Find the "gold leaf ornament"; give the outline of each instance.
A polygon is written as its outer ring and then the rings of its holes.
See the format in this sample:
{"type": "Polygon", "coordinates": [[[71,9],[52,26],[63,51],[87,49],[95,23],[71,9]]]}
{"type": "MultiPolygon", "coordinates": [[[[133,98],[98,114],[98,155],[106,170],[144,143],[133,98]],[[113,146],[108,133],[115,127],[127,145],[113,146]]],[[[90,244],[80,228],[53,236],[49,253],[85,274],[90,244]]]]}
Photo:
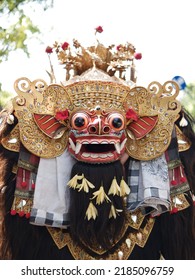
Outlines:
{"type": "Polygon", "coordinates": [[[94,219],[95,220],[98,214],[96,207],[94,206],[92,202],[90,202],[86,212],[86,216],[89,222],[90,219],[94,219]]]}
{"type": "Polygon", "coordinates": [[[109,198],[104,191],[104,187],[102,186],[100,186],[99,190],[95,192],[93,192],[93,196],[92,199],[96,199],[96,204],[100,205],[101,204],[106,200],[108,202],[110,202],[110,199],[109,198]]]}

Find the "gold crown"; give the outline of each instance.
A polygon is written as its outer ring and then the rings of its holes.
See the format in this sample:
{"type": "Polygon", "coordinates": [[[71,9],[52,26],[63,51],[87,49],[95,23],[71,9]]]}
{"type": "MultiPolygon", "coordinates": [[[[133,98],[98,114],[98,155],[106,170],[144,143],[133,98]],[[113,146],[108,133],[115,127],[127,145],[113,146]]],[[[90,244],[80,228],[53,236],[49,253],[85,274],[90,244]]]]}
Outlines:
{"type": "MultiPolygon", "coordinates": [[[[100,43],[96,37],[96,43],[92,46],[87,47],[83,47],[78,40],[74,39],[72,43],[66,42],[62,43],[56,42],[54,43],[53,47],[47,47],[46,51],[48,54],[50,60],[51,70],[49,74],[52,82],[55,78],[53,68],[50,57],[54,50],[57,55],[57,58],[61,65],[63,65],[66,72],[66,81],[75,76],[80,75],[95,65],[97,68],[102,70],[111,76],[116,76],[131,83],[136,83],[136,75],[135,68],[134,59],[141,59],[142,56],[141,53],[136,53],[136,48],[132,44],[128,42],[124,44],[120,44],[116,46],[115,44],[110,45],[107,47],[100,43]]],[[[96,30],[95,34],[103,32],[102,26],[98,26],[95,30],[96,30]]]]}

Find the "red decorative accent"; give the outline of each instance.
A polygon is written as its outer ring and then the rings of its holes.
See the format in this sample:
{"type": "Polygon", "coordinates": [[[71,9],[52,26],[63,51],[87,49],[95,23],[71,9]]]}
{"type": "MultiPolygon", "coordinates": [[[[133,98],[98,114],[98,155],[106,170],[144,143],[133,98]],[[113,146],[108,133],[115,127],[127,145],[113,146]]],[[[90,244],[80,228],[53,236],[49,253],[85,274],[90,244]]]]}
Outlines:
{"type": "Polygon", "coordinates": [[[187,182],[187,180],[185,176],[184,171],[182,166],[179,167],[180,175],[180,182],[183,183],[187,182]]]}
{"type": "Polygon", "coordinates": [[[120,51],[122,47],[121,43],[120,45],[116,46],[117,51],[120,51]]]}
{"type": "Polygon", "coordinates": [[[175,175],[176,169],[173,169],[172,172],[172,178],[173,178],[170,183],[171,183],[172,186],[176,186],[177,184],[177,180],[175,179],[175,175]]]}
{"type": "Polygon", "coordinates": [[[128,120],[131,119],[135,121],[138,121],[138,116],[136,112],[132,109],[130,108],[126,113],[126,117],[128,120]]]}
{"type": "Polygon", "coordinates": [[[25,188],[27,187],[27,182],[23,181],[21,184],[22,187],[25,188]]]}
{"type": "Polygon", "coordinates": [[[136,60],[140,60],[142,57],[142,53],[135,53],[134,56],[136,60]]]}
{"type": "Polygon", "coordinates": [[[25,218],[29,219],[30,217],[30,213],[29,212],[25,214],[25,218]]]}
{"type": "Polygon", "coordinates": [[[34,189],[35,189],[35,183],[32,183],[31,188],[34,189]]]}
{"type": "Polygon", "coordinates": [[[52,47],[48,46],[47,45],[45,52],[49,54],[53,53],[53,51],[52,47]]]}
{"type": "Polygon", "coordinates": [[[11,215],[14,216],[17,214],[17,211],[12,209],[10,212],[11,215]]]}
{"type": "Polygon", "coordinates": [[[63,120],[61,121],[68,119],[69,115],[68,109],[67,109],[63,111],[56,112],[55,118],[58,120],[63,120]]]}
{"type": "Polygon", "coordinates": [[[136,138],[136,139],[140,139],[142,138],[150,132],[155,126],[158,120],[158,116],[153,116],[151,117],[141,117],[136,121],[130,123],[130,124],[126,127],[132,131],[136,138]]]}
{"type": "Polygon", "coordinates": [[[180,180],[181,183],[183,183],[187,182],[187,179],[185,177],[181,177],[180,180]]]}
{"type": "Polygon", "coordinates": [[[21,217],[23,217],[25,214],[25,212],[23,211],[19,211],[18,215],[21,217]]]}
{"type": "Polygon", "coordinates": [[[177,185],[177,181],[175,180],[171,180],[171,185],[173,185],[173,186],[177,185]]]}
{"type": "Polygon", "coordinates": [[[64,42],[61,46],[63,50],[67,50],[68,49],[69,43],[68,42],[64,42]]]}
{"type": "Polygon", "coordinates": [[[99,26],[95,28],[96,32],[101,33],[103,32],[103,30],[102,26],[99,26]]]}
{"type": "Polygon", "coordinates": [[[34,114],[34,118],[35,122],[40,129],[48,136],[52,138],[56,131],[62,127],[64,127],[54,116],[48,115],[34,114]]]}
{"type": "Polygon", "coordinates": [[[177,207],[173,207],[171,211],[169,212],[172,214],[174,214],[178,212],[178,208],[177,207]]]}

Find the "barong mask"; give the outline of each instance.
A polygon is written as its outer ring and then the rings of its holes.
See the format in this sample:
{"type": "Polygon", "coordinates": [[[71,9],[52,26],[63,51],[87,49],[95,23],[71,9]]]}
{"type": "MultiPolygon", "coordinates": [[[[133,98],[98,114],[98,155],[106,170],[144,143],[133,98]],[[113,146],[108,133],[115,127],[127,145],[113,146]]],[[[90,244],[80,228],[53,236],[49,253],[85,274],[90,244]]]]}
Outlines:
{"type": "Polygon", "coordinates": [[[3,139],[3,145],[8,149],[18,151],[20,140],[27,150],[40,157],[47,158],[55,157],[61,154],[68,147],[69,151],[77,160],[81,161],[105,163],[118,160],[125,150],[129,155],[139,160],[150,160],[159,156],[166,150],[169,145],[174,124],[181,109],[180,103],[176,98],[179,92],[178,85],[172,81],[166,82],[163,86],[156,82],[151,83],[147,89],[143,87],[131,87],[115,81],[117,80],[111,77],[97,68],[93,67],[70,83],[64,86],[55,84],[47,86],[45,82],[41,81],[30,82],[27,78],[18,79],[15,84],[15,88],[18,95],[13,100],[14,115],[18,118],[18,124],[14,129],[7,137],[3,139]],[[94,80],[89,80],[89,75],[94,80]]]}
{"type": "MultiPolygon", "coordinates": [[[[73,235],[85,246],[89,246],[92,251],[98,254],[104,254],[107,249],[113,247],[126,232],[130,223],[126,216],[127,206],[133,202],[128,198],[131,186],[128,186],[123,177],[123,171],[119,162],[124,153],[136,161],[148,161],[157,160],[156,166],[158,167],[158,159],[162,159],[172,140],[173,131],[176,131],[179,151],[185,151],[190,147],[190,143],[175,124],[181,110],[181,104],[177,99],[179,92],[179,87],[175,81],[167,81],[162,85],[157,82],[151,82],[147,88],[136,85],[134,58],[136,57],[135,48],[129,43],[117,46],[116,51],[112,52],[113,46],[105,47],[97,41],[97,45],[86,48],[82,47],[79,42],[73,39],[73,45],[77,51],[73,54],[69,45],[64,43],[62,48],[58,43],[53,44],[60,63],[64,66],[66,74],[66,81],[60,84],[52,82],[49,86],[44,80],[31,81],[27,78],[21,78],[16,81],[14,86],[17,96],[13,98],[9,107],[5,108],[2,117],[3,121],[12,124],[15,120],[15,125],[9,134],[2,137],[1,142],[5,149],[20,153],[24,147],[28,153],[36,157],[36,163],[39,167],[37,175],[33,173],[33,184],[31,180],[32,174],[29,175],[29,185],[24,192],[20,185],[16,193],[11,212],[12,215],[27,213],[31,224],[49,226],[49,231],[52,236],[52,228],[66,228],[70,225],[73,235]],[[25,197],[29,197],[28,208],[23,207],[22,203],[27,201],[25,197]],[[53,191],[48,192],[45,196],[45,189],[48,185],[53,191]],[[52,183],[49,177],[57,169],[52,183]],[[45,199],[40,200],[44,205],[39,205],[40,196],[45,199]],[[77,212],[78,200],[81,208],[77,212]],[[72,159],[80,163],[74,165],[72,159]],[[58,203],[63,196],[62,205],[58,203]],[[17,209],[17,204],[22,206],[17,209]],[[115,167],[112,163],[117,163],[115,167]],[[71,197],[70,192],[74,193],[71,197]]],[[[22,169],[20,176],[22,183],[29,166],[17,166],[22,169]]],[[[146,242],[154,223],[149,219],[150,230],[147,230],[146,242]]],[[[168,200],[166,208],[168,212],[170,203],[168,200]]],[[[158,201],[162,200],[159,193],[158,201]]],[[[167,184],[169,188],[168,175],[167,184]]],[[[20,165],[23,160],[19,160],[20,165]]]]}

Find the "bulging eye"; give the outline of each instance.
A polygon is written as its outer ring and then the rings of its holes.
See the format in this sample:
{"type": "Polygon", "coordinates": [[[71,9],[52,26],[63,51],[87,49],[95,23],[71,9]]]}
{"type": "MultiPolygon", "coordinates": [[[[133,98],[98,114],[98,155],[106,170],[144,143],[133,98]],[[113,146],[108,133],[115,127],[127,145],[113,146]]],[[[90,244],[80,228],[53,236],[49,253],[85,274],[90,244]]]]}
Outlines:
{"type": "Polygon", "coordinates": [[[117,131],[119,131],[123,129],[124,129],[124,118],[121,114],[117,113],[113,113],[115,114],[110,114],[109,119],[109,124],[111,128],[117,131]]]}
{"type": "Polygon", "coordinates": [[[81,112],[80,113],[76,113],[75,116],[74,114],[71,120],[71,124],[72,128],[77,130],[81,130],[87,127],[87,126],[89,122],[88,116],[85,113],[81,112]]]}

